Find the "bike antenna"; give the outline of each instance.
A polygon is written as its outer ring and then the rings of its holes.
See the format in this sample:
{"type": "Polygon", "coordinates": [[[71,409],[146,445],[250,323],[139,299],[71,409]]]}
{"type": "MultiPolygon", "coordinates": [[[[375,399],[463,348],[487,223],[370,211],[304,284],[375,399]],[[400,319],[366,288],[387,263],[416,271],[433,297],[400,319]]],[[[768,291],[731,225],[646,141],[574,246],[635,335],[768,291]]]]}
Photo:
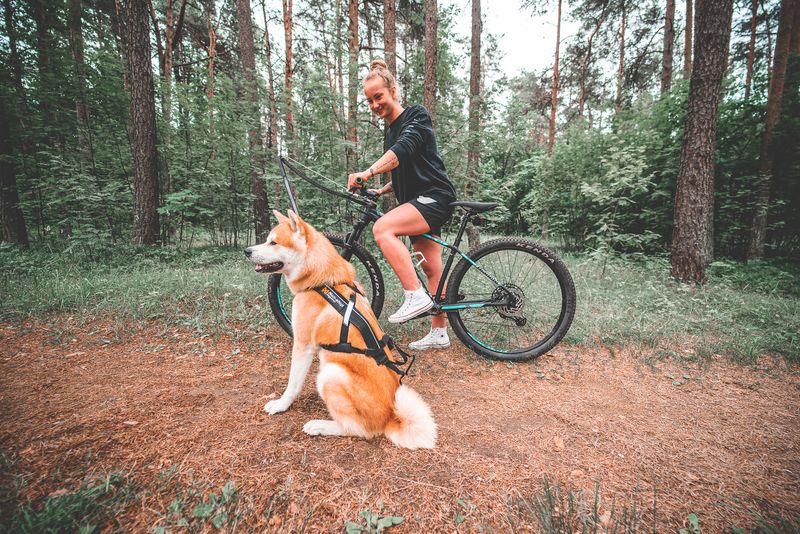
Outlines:
{"type": "MultiPolygon", "coordinates": [[[[311,177],[298,169],[295,165],[306,167],[301,163],[289,158],[281,156],[279,160],[286,190],[293,210],[299,214],[297,210],[297,202],[290,185],[287,173],[287,169],[308,183],[321,190],[333,195],[364,206],[370,206],[374,205],[368,200],[357,195],[332,188],[311,177]]],[[[312,169],[308,169],[312,172],[329,181],[329,179],[312,169]]]]}
{"type": "Polygon", "coordinates": [[[285,188],[293,211],[299,216],[299,212],[296,200],[293,193],[288,177],[285,166],[288,164],[283,156],[281,156],[279,162],[280,160],[280,166],[285,188]]]}

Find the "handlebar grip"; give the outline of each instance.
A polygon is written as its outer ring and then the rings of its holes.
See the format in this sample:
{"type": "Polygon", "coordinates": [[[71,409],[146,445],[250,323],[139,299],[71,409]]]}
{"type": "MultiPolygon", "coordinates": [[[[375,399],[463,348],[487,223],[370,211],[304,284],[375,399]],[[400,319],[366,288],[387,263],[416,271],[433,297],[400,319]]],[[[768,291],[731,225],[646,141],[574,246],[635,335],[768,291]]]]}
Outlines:
{"type": "Polygon", "coordinates": [[[360,185],[363,185],[364,181],[361,176],[357,176],[354,181],[356,181],[354,182],[360,185]]]}

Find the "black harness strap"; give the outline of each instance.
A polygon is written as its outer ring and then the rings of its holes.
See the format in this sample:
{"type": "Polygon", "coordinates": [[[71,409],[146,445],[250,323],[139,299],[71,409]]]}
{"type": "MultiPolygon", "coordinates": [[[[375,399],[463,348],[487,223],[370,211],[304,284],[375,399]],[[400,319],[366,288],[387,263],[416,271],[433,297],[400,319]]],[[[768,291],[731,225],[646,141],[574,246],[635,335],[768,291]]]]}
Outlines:
{"type": "Polygon", "coordinates": [[[327,285],[313,289],[320,295],[340,313],[343,317],[340,333],[340,339],[338,344],[323,344],[321,348],[335,352],[364,354],[371,357],[380,365],[384,365],[400,376],[401,384],[403,377],[409,373],[415,358],[396,346],[391,337],[385,333],[379,340],[368,321],[356,308],[357,291],[356,287],[349,301],[331,286],[327,285]],[[348,342],[349,328],[351,324],[360,332],[366,345],[366,349],[358,349],[348,342]],[[392,360],[387,354],[386,347],[390,350],[395,349],[400,355],[400,361],[392,360]],[[399,367],[408,364],[405,370],[399,367]]]}

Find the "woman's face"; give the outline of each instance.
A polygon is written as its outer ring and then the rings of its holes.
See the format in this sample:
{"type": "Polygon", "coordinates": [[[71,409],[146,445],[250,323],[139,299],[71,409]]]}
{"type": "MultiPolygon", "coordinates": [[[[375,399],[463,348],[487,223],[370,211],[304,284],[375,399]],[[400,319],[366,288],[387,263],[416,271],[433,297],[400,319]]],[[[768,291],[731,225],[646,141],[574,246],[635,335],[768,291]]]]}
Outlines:
{"type": "Polygon", "coordinates": [[[372,112],[379,117],[385,120],[392,120],[395,109],[399,104],[396,97],[396,88],[388,88],[381,77],[375,77],[366,81],[364,85],[364,93],[368,104],[372,112]]]}

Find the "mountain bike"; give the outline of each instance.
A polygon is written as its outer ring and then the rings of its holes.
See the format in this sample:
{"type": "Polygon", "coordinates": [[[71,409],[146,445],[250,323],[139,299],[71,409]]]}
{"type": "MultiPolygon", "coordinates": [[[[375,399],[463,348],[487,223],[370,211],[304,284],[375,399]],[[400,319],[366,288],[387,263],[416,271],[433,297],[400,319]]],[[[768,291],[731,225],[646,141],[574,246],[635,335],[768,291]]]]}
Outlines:
{"type": "MultiPolygon", "coordinates": [[[[523,361],[535,358],[551,350],[567,333],[575,314],[576,298],[574,283],[566,266],[551,250],[529,239],[516,237],[501,237],[483,243],[465,253],[459,247],[468,223],[479,215],[497,207],[496,203],[456,201],[452,205],[463,210],[457,233],[451,244],[431,234],[422,234],[423,238],[434,241],[449,251],[431,311],[414,319],[445,312],[453,330],[460,341],[479,355],[496,360],[523,361]]],[[[362,207],[360,215],[346,235],[323,233],[356,268],[357,278],[362,284],[377,318],[381,315],[385,297],[385,285],[379,262],[360,242],[364,230],[382,215],[377,205],[377,195],[360,188],[357,195],[324,185],[298,169],[299,162],[281,157],[280,166],[291,207],[298,214],[296,199],[288,177],[287,170],[324,191],[344,198],[362,207]]],[[[271,310],[280,326],[291,335],[291,294],[281,274],[271,274],[268,286],[268,298],[271,310]]]]}

